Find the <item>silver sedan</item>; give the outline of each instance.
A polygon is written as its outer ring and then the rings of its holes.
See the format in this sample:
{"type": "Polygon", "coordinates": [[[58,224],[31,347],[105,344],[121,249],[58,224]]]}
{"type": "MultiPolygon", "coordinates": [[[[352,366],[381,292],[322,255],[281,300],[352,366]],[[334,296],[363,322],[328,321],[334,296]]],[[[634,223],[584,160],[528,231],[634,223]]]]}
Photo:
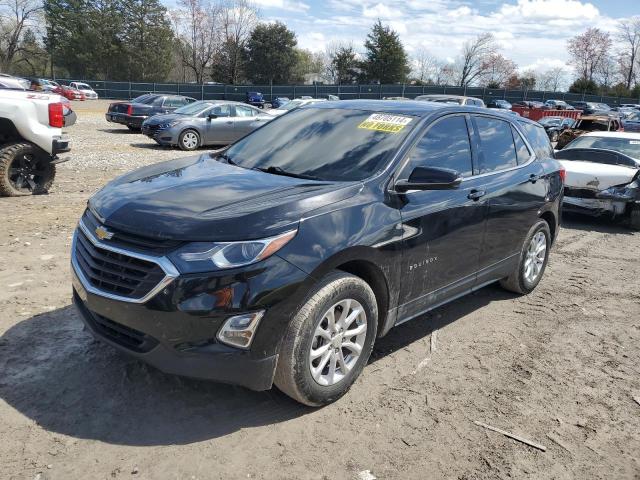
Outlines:
{"type": "Polygon", "coordinates": [[[194,150],[201,146],[214,145],[226,145],[232,143],[249,133],[274,117],[254,107],[239,102],[207,100],[208,101],[198,101],[177,109],[173,113],[152,116],[142,124],[142,133],[151,138],[161,145],[172,146],[177,146],[183,150],[194,150]]]}

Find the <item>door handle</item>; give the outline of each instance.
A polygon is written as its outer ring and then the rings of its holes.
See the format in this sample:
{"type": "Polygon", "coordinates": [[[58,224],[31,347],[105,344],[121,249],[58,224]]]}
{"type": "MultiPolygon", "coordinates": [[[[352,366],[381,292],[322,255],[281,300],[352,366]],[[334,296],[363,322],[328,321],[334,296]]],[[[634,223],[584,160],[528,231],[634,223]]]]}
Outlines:
{"type": "Polygon", "coordinates": [[[532,183],[536,183],[541,177],[539,175],[535,174],[531,174],[529,177],[529,181],[532,183]]]}
{"type": "Polygon", "coordinates": [[[477,190],[473,189],[468,195],[467,198],[476,201],[485,196],[486,195],[486,191],[482,190],[477,190]]]}

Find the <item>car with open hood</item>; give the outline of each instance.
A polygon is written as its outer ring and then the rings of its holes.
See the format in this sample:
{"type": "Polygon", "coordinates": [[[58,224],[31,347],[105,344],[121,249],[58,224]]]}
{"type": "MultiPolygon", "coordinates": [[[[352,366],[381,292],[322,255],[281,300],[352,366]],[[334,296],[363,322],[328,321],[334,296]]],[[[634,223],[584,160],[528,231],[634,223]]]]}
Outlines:
{"type": "Polygon", "coordinates": [[[209,100],[198,101],[177,109],[172,114],[158,115],[150,118],[143,123],[141,132],[161,145],[170,146],[177,146],[183,150],[194,150],[203,146],[218,146],[232,143],[274,118],[258,108],[238,102],[209,100]]]}
{"type": "Polygon", "coordinates": [[[602,215],[626,218],[632,228],[640,229],[640,133],[616,132],[589,132],[575,139],[562,150],[556,153],[556,157],[566,170],[563,208],[568,211],[575,211],[597,216],[602,215]]]}
{"type": "Polygon", "coordinates": [[[227,148],[177,160],[150,165],[117,178],[92,196],[74,234],[71,257],[74,301],[89,332],[106,343],[170,373],[242,385],[260,391],[274,385],[299,402],[315,407],[329,403],[344,395],[367,364],[375,342],[393,327],[496,281],[517,294],[529,294],[541,280],[558,230],[563,176],[543,127],[531,121],[484,109],[430,102],[361,100],[309,104],[273,119],[227,148]]]}
{"type": "Polygon", "coordinates": [[[548,135],[551,142],[557,142],[560,135],[563,132],[567,129],[573,127],[575,123],[574,119],[566,117],[552,116],[546,116],[537,121],[543,126],[548,135]]]}

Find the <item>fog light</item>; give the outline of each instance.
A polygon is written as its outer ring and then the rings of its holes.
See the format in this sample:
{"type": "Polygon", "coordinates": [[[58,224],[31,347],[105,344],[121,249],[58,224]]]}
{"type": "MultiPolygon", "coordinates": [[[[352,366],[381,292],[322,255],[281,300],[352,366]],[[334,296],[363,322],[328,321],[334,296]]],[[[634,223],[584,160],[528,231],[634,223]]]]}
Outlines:
{"type": "Polygon", "coordinates": [[[228,318],[218,332],[217,337],[220,342],[236,347],[246,349],[250,346],[259,323],[264,314],[264,311],[260,311],[236,316],[228,318]]]}

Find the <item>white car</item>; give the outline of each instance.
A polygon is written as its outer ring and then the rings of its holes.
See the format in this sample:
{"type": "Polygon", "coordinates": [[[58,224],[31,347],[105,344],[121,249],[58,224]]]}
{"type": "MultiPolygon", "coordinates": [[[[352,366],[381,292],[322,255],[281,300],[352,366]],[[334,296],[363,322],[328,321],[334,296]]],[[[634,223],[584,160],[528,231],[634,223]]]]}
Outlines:
{"type": "Polygon", "coordinates": [[[556,152],[556,156],[566,171],[563,209],[596,215],[606,214],[615,217],[626,216],[632,228],[640,229],[640,133],[618,132],[589,132],[575,139],[561,150],[556,152]]]}
{"type": "Polygon", "coordinates": [[[98,94],[94,91],[92,87],[86,83],[80,82],[71,82],[68,87],[78,90],[85,95],[86,99],[98,100],[98,94]]]}
{"type": "Polygon", "coordinates": [[[308,98],[298,98],[300,99],[295,99],[287,103],[281,107],[277,109],[272,109],[267,111],[267,113],[272,115],[277,116],[281,115],[287,112],[300,107],[318,102],[327,101],[326,99],[308,98]]]}

